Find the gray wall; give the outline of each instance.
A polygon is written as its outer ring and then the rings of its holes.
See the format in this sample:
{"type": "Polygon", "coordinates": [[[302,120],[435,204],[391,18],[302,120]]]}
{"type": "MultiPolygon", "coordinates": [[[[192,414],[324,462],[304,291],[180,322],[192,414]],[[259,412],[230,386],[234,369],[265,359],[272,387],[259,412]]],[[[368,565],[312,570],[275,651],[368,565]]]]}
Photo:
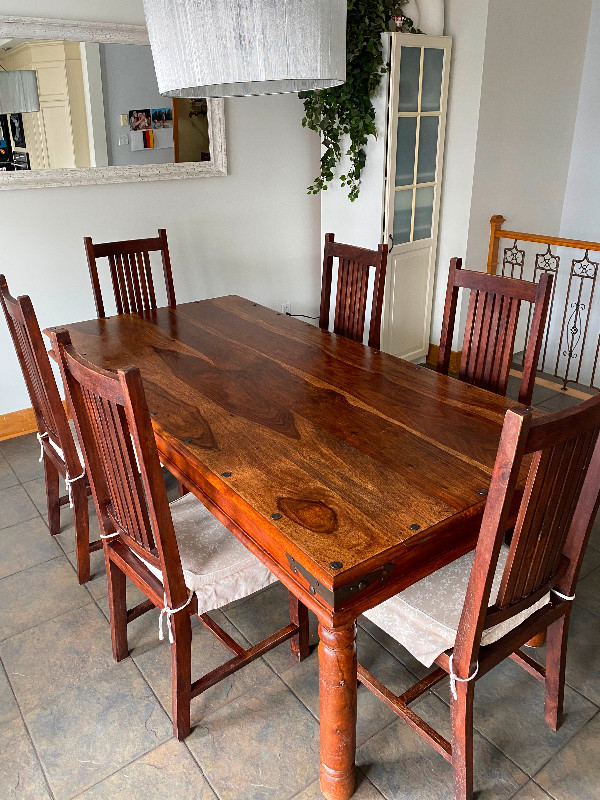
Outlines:
{"type": "Polygon", "coordinates": [[[119,145],[119,136],[130,133],[127,127],[120,127],[120,115],[136,109],[172,107],[172,101],[159,94],[150,47],[144,46],[113,44],[100,44],[100,56],[109,165],[114,166],[173,163],[174,155],[173,148],[155,149],[132,151],[130,145],[119,145]]]}

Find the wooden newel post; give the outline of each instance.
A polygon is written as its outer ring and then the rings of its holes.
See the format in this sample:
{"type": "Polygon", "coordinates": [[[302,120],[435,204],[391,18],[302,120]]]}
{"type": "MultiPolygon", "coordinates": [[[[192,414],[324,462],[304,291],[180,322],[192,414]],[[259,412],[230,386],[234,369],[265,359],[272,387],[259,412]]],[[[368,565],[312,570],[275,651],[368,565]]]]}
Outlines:
{"type": "Polygon", "coordinates": [[[348,800],[354,792],[355,780],[356,723],[357,703],[357,676],[356,625],[354,621],[350,626],[332,630],[319,625],[320,721],[321,762],[320,785],[322,793],[327,800],[348,800]]]}
{"type": "Polygon", "coordinates": [[[487,274],[496,274],[498,262],[498,257],[500,238],[497,234],[497,231],[501,230],[502,226],[506,220],[502,215],[495,215],[491,217],[490,224],[490,239],[488,256],[487,269],[487,274]]]}

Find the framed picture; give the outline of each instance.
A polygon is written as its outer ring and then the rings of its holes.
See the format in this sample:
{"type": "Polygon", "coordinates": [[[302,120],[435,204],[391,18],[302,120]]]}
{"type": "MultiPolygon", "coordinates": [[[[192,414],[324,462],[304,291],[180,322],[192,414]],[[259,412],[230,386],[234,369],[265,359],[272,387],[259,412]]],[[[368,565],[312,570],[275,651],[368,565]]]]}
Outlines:
{"type": "Polygon", "coordinates": [[[146,109],[136,110],[129,110],[129,126],[131,131],[146,130],[152,128],[150,108],[146,109]]]}
{"type": "Polygon", "coordinates": [[[152,129],[173,128],[173,110],[170,106],[165,108],[151,109],[152,129]]]}
{"type": "Polygon", "coordinates": [[[13,142],[15,147],[26,149],[26,141],[22,117],[22,113],[12,113],[10,116],[10,125],[13,142]]]}

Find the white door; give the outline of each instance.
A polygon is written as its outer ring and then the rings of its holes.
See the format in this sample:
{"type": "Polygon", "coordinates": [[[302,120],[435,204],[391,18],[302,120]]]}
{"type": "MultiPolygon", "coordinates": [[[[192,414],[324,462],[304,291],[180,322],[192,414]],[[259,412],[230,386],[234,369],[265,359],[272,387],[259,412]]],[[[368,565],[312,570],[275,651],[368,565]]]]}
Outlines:
{"type": "Polygon", "coordinates": [[[451,45],[451,38],[394,33],[392,37],[390,92],[388,111],[388,145],[384,234],[390,248],[388,260],[382,335],[382,350],[411,361],[428,353],[437,238],[451,45]]]}

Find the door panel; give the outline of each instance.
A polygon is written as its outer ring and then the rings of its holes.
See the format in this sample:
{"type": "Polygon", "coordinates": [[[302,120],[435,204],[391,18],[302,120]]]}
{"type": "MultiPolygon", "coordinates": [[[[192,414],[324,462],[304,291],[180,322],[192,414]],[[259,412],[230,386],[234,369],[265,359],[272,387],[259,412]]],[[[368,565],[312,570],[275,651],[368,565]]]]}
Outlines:
{"type": "Polygon", "coordinates": [[[401,248],[395,248],[388,261],[386,288],[386,317],[389,324],[389,334],[385,350],[393,355],[410,360],[420,357],[429,344],[429,322],[423,314],[423,303],[430,293],[429,283],[430,279],[429,261],[431,256],[431,241],[417,249],[401,252],[401,248]]]}

